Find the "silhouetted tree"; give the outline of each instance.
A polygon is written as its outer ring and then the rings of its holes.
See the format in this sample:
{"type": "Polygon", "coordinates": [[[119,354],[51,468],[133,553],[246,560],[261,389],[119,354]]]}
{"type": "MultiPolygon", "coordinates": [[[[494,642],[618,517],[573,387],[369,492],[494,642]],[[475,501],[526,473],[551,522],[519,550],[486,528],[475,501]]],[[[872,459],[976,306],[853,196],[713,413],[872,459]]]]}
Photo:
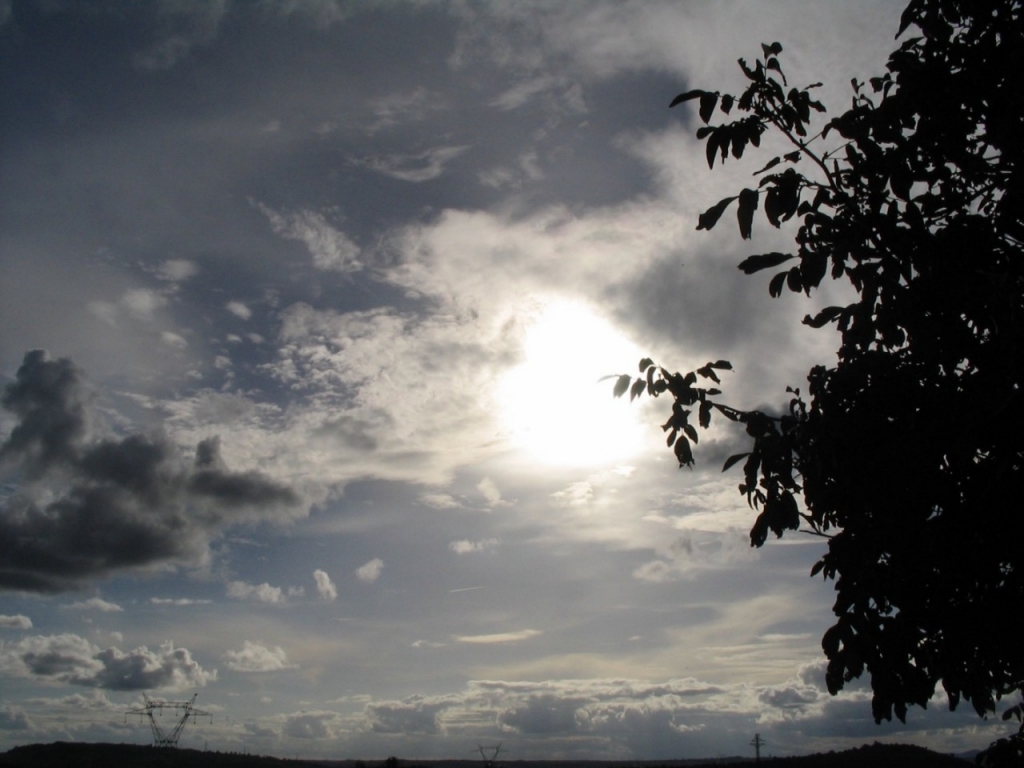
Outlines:
{"type": "MultiPolygon", "coordinates": [[[[1024,258],[1024,87],[1024,14],[1019,0],[913,0],[903,13],[897,38],[914,31],[889,58],[885,74],[853,84],[852,107],[810,136],[812,115],[826,111],[808,88],[790,88],[780,65],[781,44],[764,45],[754,65],[739,61],[749,86],[738,96],[702,90],[684,92],[670,104],[696,103],[709,166],[740,156],[770,131],[782,136],[792,151],[772,158],[755,175],[760,182],[713,205],[698,218],[697,230],[711,230],[734,203],[741,237],[750,239],[759,207],[774,228],[793,222],[793,251],[752,254],[738,265],[747,274],[780,267],[767,286],[773,298],[787,291],[810,294],[827,278],[851,284],[856,300],[803,318],[809,327],[837,326],[841,336],[836,365],[810,370],[806,395],[792,388],[788,409],[779,414],[740,410],[718,400],[719,372],[732,366],[720,360],[683,375],[641,360],[641,377],[619,376],[615,395],[670,395],[674,403],[665,430],[681,466],[691,466],[698,433],[690,419],[707,429],[715,413],[744,426],[752,441],[750,451],[728,458],[722,471],[742,462],[741,491],[757,514],[750,537],[754,547],[803,525],[828,538],[828,550],[810,571],[835,581],[835,623],[822,637],[830,693],[867,671],[871,681],[874,720],[905,718],[908,705],[925,706],[940,682],[953,709],[965,698],[981,716],[994,711],[997,700],[1024,688],[1024,642],[1018,626],[1024,605],[1024,258]]],[[[1021,718],[1019,704],[1003,714],[1021,718]]]]}

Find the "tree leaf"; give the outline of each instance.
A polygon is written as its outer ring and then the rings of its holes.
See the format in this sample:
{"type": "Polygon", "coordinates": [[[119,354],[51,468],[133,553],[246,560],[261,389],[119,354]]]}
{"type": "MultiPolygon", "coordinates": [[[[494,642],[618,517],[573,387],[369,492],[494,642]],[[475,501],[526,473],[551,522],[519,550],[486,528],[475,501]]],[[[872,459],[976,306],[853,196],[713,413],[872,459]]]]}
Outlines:
{"type": "Polygon", "coordinates": [[[646,388],[646,380],[638,378],[633,384],[630,390],[630,402],[643,393],[646,388]]]}
{"type": "Polygon", "coordinates": [[[702,428],[707,429],[710,425],[712,405],[709,401],[702,401],[699,407],[698,418],[698,423],[702,428]]]}
{"type": "Polygon", "coordinates": [[[727,138],[722,127],[716,127],[707,137],[705,150],[706,158],[709,168],[713,168],[714,162],[722,141],[726,141],[727,145],[727,138]]]}
{"type": "Polygon", "coordinates": [[[782,70],[777,58],[769,58],[766,63],[766,68],[772,70],[777,71],[782,78],[784,84],[788,83],[782,70]]]}
{"type": "Polygon", "coordinates": [[[706,92],[700,95],[699,115],[704,123],[708,123],[719,100],[719,94],[716,92],[706,92]]]}
{"type": "Polygon", "coordinates": [[[752,227],[753,217],[757,207],[759,194],[756,190],[745,188],[740,193],[738,198],[739,202],[737,211],[737,215],[740,232],[743,239],[750,239],[752,235],[752,227]]]}
{"type": "Polygon", "coordinates": [[[692,90],[676,96],[670,103],[669,108],[673,108],[679,104],[697,98],[702,97],[706,92],[702,90],[692,90]]]}
{"type": "Polygon", "coordinates": [[[613,389],[613,397],[620,397],[629,389],[632,378],[629,374],[623,374],[618,377],[613,389]]]}
{"type": "Polygon", "coordinates": [[[710,365],[706,365],[697,369],[695,372],[705,378],[709,378],[716,383],[721,383],[721,381],[710,365]]]}
{"type": "Polygon", "coordinates": [[[800,293],[803,289],[802,275],[798,267],[792,267],[787,274],[787,284],[790,290],[795,293],[800,293]]]}
{"type": "Polygon", "coordinates": [[[729,204],[736,200],[738,196],[731,196],[720,201],[699,215],[698,221],[697,230],[710,230],[715,226],[729,204]]]}
{"type": "Polygon", "coordinates": [[[820,328],[839,317],[845,309],[837,306],[831,306],[823,309],[814,316],[805,315],[802,323],[813,328],[820,328]]]}
{"type": "Polygon", "coordinates": [[[685,436],[681,436],[675,443],[674,450],[676,457],[679,462],[680,467],[685,466],[692,467],[694,463],[692,451],[689,441],[685,436]]]}
{"type": "Polygon", "coordinates": [[[721,471],[724,472],[746,457],[750,455],[749,451],[730,456],[726,460],[721,471]]]}
{"type": "Polygon", "coordinates": [[[783,285],[784,285],[788,275],[788,270],[777,274],[773,277],[769,284],[769,293],[771,297],[776,298],[781,296],[783,285]]]}
{"type": "Polygon", "coordinates": [[[761,270],[779,265],[793,258],[793,254],[787,254],[776,252],[750,256],[743,260],[737,267],[746,274],[753,274],[761,270]]]}
{"type": "Polygon", "coordinates": [[[755,176],[760,174],[774,167],[782,162],[782,158],[777,156],[771,160],[763,167],[754,173],[755,176]]]}

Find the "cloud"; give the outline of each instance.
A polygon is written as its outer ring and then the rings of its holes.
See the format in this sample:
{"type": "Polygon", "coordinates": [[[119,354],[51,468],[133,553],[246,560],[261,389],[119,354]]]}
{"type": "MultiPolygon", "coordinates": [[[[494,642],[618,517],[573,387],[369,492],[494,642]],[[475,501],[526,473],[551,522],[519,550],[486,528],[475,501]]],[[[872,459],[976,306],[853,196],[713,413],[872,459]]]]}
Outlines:
{"type": "Polygon", "coordinates": [[[198,442],[192,463],[184,461],[179,448],[162,435],[131,434],[120,439],[92,436],[89,397],[80,371],[66,358],[50,360],[41,349],[26,354],[13,382],[6,386],[0,403],[19,419],[0,449],[0,470],[13,471],[17,492],[0,500],[0,588],[45,592],[67,591],[123,570],[166,564],[196,565],[207,559],[209,540],[231,525],[292,517],[304,509],[297,492],[256,471],[231,472],[220,457],[219,437],[208,437],[198,442]]]}
{"type": "Polygon", "coordinates": [[[493,100],[490,104],[504,111],[513,110],[525,104],[538,95],[567,84],[565,80],[548,75],[543,75],[520,83],[508,89],[493,100]]]}
{"type": "Polygon", "coordinates": [[[443,107],[438,94],[432,94],[421,86],[412,91],[396,93],[370,99],[368,105],[373,115],[373,120],[368,130],[372,133],[397,125],[421,121],[428,112],[435,111],[443,107]]]}
{"type": "Polygon", "coordinates": [[[98,711],[123,711],[123,707],[112,702],[102,690],[94,690],[88,695],[77,693],[57,698],[45,698],[47,697],[29,699],[25,702],[33,705],[40,704],[49,707],[54,707],[64,709],[98,711]]]}
{"type": "Polygon", "coordinates": [[[485,499],[488,505],[492,507],[502,505],[508,505],[502,499],[501,493],[496,484],[491,478],[485,477],[476,485],[477,489],[485,499]]]}
{"type": "Polygon", "coordinates": [[[495,644],[502,643],[517,642],[535,637],[541,634],[540,630],[526,629],[522,630],[502,633],[480,635],[456,636],[452,638],[458,642],[470,644],[495,644]]]}
{"type": "Polygon", "coordinates": [[[313,571],[313,577],[316,582],[318,592],[321,598],[327,601],[334,601],[337,597],[337,589],[326,572],[320,569],[313,571]]]}
{"type": "Polygon", "coordinates": [[[578,481],[571,484],[564,489],[551,494],[552,498],[556,500],[559,504],[567,506],[584,506],[588,505],[593,501],[594,493],[594,489],[591,483],[586,481],[578,481]]]}
{"type": "Polygon", "coordinates": [[[500,726],[524,734],[550,734],[562,732],[570,733],[586,728],[586,720],[581,716],[580,707],[581,701],[549,694],[530,697],[524,704],[511,707],[500,714],[498,720],[500,726]]]}
{"type": "Polygon", "coordinates": [[[464,507],[462,503],[449,494],[443,493],[423,493],[418,497],[420,502],[427,506],[437,509],[455,509],[464,507]]]}
{"type": "Polygon", "coordinates": [[[62,634],[47,636],[32,636],[13,643],[0,646],[0,674],[117,691],[168,689],[179,690],[204,686],[217,678],[216,670],[207,671],[193,659],[187,649],[174,647],[173,642],[162,643],[155,652],[143,645],[125,653],[113,647],[103,650],[76,634],[62,634]]]}
{"type": "Polygon", "coordinates": [[[0,449],[0,462],[20,464],[20,468],[31,478],[40,476],[52,466],[75,464],[88,428],[86,400],[87,394],[82,386],[81,373],[69,359],[48,360],[45,351],[37,350],[26,354],[13,382],[5,387],[0,405],[20,419],[0,449]]]}
{"type": "Polygon", "coordinates": [[[304,712],[287,716],[282,732],[283,735],[299,739],[321,739],[330,737],[331,733],[327,724],[336,718],[336,714],[332,712],[304,712]]]}
{"type": "Polygon", "coordinates": [[[147,10],[151,32],[145,47],[135,52],[133,64],[140,69],[149,71],[170,69],[189,55],[194,48],[207,46],[216,39],[221,22],[228,10],[229,0],[185,0],[185,2],[157,3],[147,10]]]}
{"type": "Polygon", "coordinates": [[[150,602],[155,605],[171,605],[178,606],[201,605],[211,604],[213,600],[203,599],[177,598],[165,598],[151,597],[150,602]]]}
{"type": "Polygon", "coordinates": [[[265,582],[258,585],[249,584],[242,581],[233,581],[228,583],[226,593],[228,597],[240,600],[250,600],[272,604],[279,604],[286,602],[286,596],[282,588],[272,586],[265,582]]]}
{"type": "Polygon", "coordinates": [[[312,211],[302,211],[290,214],[279,213],[260,203],[255,203],[256,207],[267,216],[275,233],[287,239],[296,240],[304,244],[312,256],[314,266],[323,271],[354,272],[361,270],[363,266],[359,259],[361,250],[357,244],[345,234],[332,226],[322,214],[312,211]]]}
{"type": "Polygon", "coordinates": [[[33,628],[33,624],[30,618],[26,616],[18,614],[19,615],[0,615],[0,628],[9,629],[21,629],[25,630],[33,628]]]}
{"type": "Polygon", "coordinates": [[[102,612],[120,612],[124,609],[117,604],[106,601],[97,597],[73,603],[66,606],[69,610],[96,610],[102,612]]]}
{"type": "Polygon", "coordinates": [[[156,271],[157,276],[162,279],[173,282],[180,282],[195,276],[199,273],[199,268],[195,263],[189,260],[181,259],[170,259],[162,262],[158,267],[156,271]]]}
{"type": "Polygon", "coordinates": [[[433,180],[443,175],[446,164],[457,158],[469,149],[469,144],[459,146],[437,147],[418,154],[374,156],[352,161],[354,164],[399,180],[416,183],[433,180]]]}
{"type": "Polygon", "coordinates": [[[243,320],[249,320],[252,315],[252,310],[242,302],[238,301],[230,301],[224,306],[230,313],[243,320]]]}
{"type": "Polygon", "coordinates": [[[160,336],[161,342],[176,349],[182,350],[188,348],[188,343],[186,339],[179,334],[169,331],[161,331],[160,336]]]}
{"type": "Polygon", "coordinates": [[[269,740],[273,740],[277,738],[278,734],[274,729],[261,725],[255,721],[246,721],[243,726],[247,734],[256,739],[269,740]]]}
{"type": "Polygon", "coordinates": [[[387,701],[368,705],[364,712],[369,730],[378,733],[411,734],[432,735],[444,731],[439,722],[439,714],[459,703],[457,697],[430,697],[417,695],[398,701],[387,701]]]}
{"type": "Polygon", "coordinates": [[[494,438],[493,415],[481,393],[493,392],[495,368],[505,364],[513,354],[500,326],[494,328],[489,318],[478,320],[462,312],[423,316],[390,308],[345,312],[317,309],[299,302],[282,311],[279,354],[271,373],[294,393],[309,398],[309,409],[294,421],[295,431],[309,430],[302,461],[294,461],[294,471],[338,481],[359,476],[415,481],[433,485],[447,483],[454,467],[480,458],[494,438]]]}
{"type": "Polygon", "coordinates": [[[0,707],[0,730],[30,730],[34,727],[22,707],[3,704],[0,707]]]}
{"type": "Polygon", "coordinates": [[[233,671],[247,673],[276,671],[295,668],[295,664],[289,664],[285,651],[279,646],[266,646],[258,642],[244,641],[242,649],[238,651],[230,650],[225,653],[225,662],[227,667],[233,671]]]}
{"type": "Polygon", "coordinates": [[[122,308],[137,318],[151,321],[157,311],[167,305],[167,299],[156,291],[143,288],[127,290],[122,296],[119,303],[122,308]]]}
{"type": "Polygon", "coordinates": [[[385,563],[379,558],[375,558],[356,569],[356,575],[359,580],[365,583],[373,583],[380,577],[385,563]]]}
{"type": "Polygon", "coordinates": [[[484,540],[476,541],[462,540],[449,542],[449,549],[458,554],[465,554],[484,551],[495,547],[499,544],[499,540],[495,538],[486,539],[484,540]]]}

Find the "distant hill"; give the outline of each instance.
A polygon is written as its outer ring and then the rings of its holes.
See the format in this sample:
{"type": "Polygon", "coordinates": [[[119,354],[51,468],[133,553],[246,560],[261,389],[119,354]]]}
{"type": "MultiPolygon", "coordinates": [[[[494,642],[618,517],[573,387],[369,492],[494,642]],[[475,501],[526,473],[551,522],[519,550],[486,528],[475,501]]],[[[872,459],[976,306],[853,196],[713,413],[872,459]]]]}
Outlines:
{"type": "MultiPolygon", "coordinates": [[[[481,761],[451,760],[392,760],[385,761],[329,760],[294,760],[235,753],[227,753],[123,744],[92,744],[57,742],[52,744],[20,746],[0,755],[0,768],[306,768],[480,768],[481,761]]],[[[963,768],[972,764],[964,759],[937,753],[917,746],[876,744],[849,750],[797,757],[761,759],[762,768],[963,768]]],[[[577,761],[498,761],[498,768],[701,768],[726,764],[747,766],[755,763],[753,759],[730,758],[709,760],[593,762],[577,761]]]]}
{"type": "Polygon", "coordinates": [[[292,768],[313,767],[313,763],[237,753],[225,753],[175,748],[164,748],[127,744],[98,744],[58,742],[50,744],[39,744],[16,747],[5,753],[0,753],[0,768],[186,768],[292,768]]]}

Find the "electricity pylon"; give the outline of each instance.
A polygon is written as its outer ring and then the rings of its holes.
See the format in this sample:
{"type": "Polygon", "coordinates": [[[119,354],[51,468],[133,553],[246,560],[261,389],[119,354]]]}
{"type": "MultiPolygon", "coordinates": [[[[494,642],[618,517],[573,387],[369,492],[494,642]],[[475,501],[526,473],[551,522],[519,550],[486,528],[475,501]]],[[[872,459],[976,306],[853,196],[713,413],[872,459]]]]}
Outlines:
{"type": "Polygon", "coordinates": [[[125,716],[127,722],[127,715],[138,715],[141,723],[143,717],[148,718],[154,739],[153,746],[162,747],[176,747],[182,732],[190,717],[195,723],[198,716],[209,717],[212,724],[212,714],[195,708],[194,703],[197,697],[197,693],[188,701],[181,702],[153,701],[144,692],[145,707],[126,711],[125,716]],[[164,708],[174,709],[174,716],[180,716],[173,729],[166,735],[154,717],[154,711],[161,715],[164,708]]]}
{"type": "Polygon", "coordinates": [[[756,757],[755,761],[758,765],[760,761],[761,746],[765,746],[765,741],[761,738],[759,734],[755,734],[754,738],[749,744],[755,748],[755,755],[756,757]]]}
{"type": "Polygon", "coordinates": [[[501,742],[493,746],[478,745],[477,752],[478,750],[484,762],[484,768],[493,768],[496,764],[498,755],[502,748],[501,742]]]}

